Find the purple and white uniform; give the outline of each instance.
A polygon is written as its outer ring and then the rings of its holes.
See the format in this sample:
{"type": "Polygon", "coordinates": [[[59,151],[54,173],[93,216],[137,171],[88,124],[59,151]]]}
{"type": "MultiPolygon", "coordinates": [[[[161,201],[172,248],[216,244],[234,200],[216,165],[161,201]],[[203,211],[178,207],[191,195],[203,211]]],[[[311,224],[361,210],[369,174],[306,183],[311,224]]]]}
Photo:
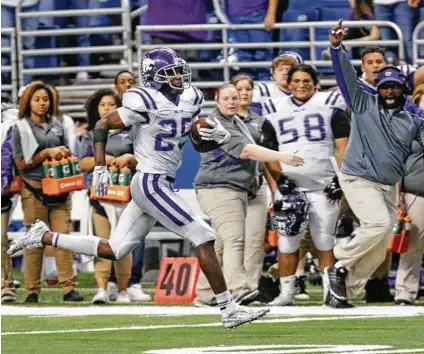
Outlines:
{"type": "MultiPolygon", "coordinates": [[[[109,241],[114,254],[118,259],[130,253],[150,231],[157,221],[172,232],[192,242],[196,246],[216,238],[212,228],[199,216],[194,213],[189,205],[179,196],[174,191],[172,186],[176,173],[182,161],[182,145],[190,130],[192,119],[199,114],[203,101],[203,96],[200,90],[190,85],[185,86],[183,93],[177,96],[175,100],[162,94],[153,83],[148,87],[133,87],[126,92],[123,97],[123,106],[118,109],[119,115],[125,126],[133,126],[135,135],[134,152],[138,163],[137,172],[132,180],[131,187],[132,200],[123,212],[116,229],[109,241]]],[[[149,59],[142,62],[142,74],[144,78],[151,74],[159,81],[158,73],[173,69],[176,65],[167,65],[164,70],[150,70],[149,64],[154,62],[149,59]]],[[[164,57],[169,62],[181,60],[175,56],[175,52],[163,49],[161,53],[156,53],[160,58],[164,57]]]]}

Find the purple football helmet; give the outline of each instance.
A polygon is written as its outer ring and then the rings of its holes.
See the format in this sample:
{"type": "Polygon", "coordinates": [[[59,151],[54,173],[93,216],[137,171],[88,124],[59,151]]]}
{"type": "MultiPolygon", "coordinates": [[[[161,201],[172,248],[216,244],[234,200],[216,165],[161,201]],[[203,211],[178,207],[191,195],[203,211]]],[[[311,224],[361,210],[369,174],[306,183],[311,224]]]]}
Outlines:
{"type": "Polygon", "coordinates": [[[280,236],[290,237],[298,235],[303,232],[308,219],[307,215],[309,207],[306,198],[305,193],[294,191],[287,195],[283,196],[283,198],[275,202],[271,219],[275,228],[280,236]]]}
{"type": "Polygon", "coordinates": [[[189,66],[179,53],[169,48],[163,47],[148,51],[142,60],[140,70],[140,76],[145,87],[153,88],[159,91],[164,85],[168,85],[173,93],[178,94],[182,94],[184,90],[191,86],[191,70],[189,66]]]}

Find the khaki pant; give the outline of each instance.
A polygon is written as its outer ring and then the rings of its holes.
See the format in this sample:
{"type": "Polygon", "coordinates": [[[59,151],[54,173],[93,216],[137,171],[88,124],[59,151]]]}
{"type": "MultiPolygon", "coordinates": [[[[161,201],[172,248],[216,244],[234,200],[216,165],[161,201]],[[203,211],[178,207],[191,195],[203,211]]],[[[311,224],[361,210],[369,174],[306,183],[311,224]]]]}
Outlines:
{"type": "Polygon", "coordinates": [[[7,231],[9,223],[10,211],[6,212],[2,212],[1,215],[1,282],[2,280],[1,286],[2,290],[10,290],[10,284],[13,280],[12,265],[11,258],[7,255],[8,244],[7,231]]]}
{"type": "MultiPolygon", "coordinates": [[[[248,199],[247,192],[234,190],[229,188],[213,188],[207,189],[203,188],[196,191],[197,200],[202,211],[211,218],[213,227],[216,233],[215,248],[219,262],[221,263],[225,279],[229,290],[235,297],[241,294],[247,286],[246,277],[246,273],[244,268],[245,228],[248,199]]],[[[209,303],[213,301],[214,295],[204,274],[201,271],[196,290],[197,298],[204,302],[209,303]]]]}
{"type": "Polygon", "coordinates": [[[405,199],[408,206],[410,206],[408,213],[412,220],[412,228],[410,231],[410,243],[408,251],[400,256],[400,260],[396,280],[396,291],[395,300],[406,300],[412,302],[416,300],[420,279],[420,271],[421,261],[424,250],[424,197],[421,197],[410,194],[406,194],[405,199]]]}
{"type": "MultiPolygon", "coordinates": [[[[92,216],[94,231],[95,235],[101,238],[105,239],[109,239],[111,235],[111,228],[110,224],[108,220],[105,216],[99,214],[93,211],[92,216]]],[[[118,280],[122,280],[126,285],[131,275],[132,257],[131,253],[125,257],[118,261],[114,261],[115,272],[118,280]]],[[[111,273],[112,261],[107,259],[100,258],[96,258],[95,263],[95,278],[105,279],[109,279],[111,273]]]]}
{"type": "MultiPolygon", "coordinates": [[[[38,219],[39,219],[49,224],[51,230],[56,232],[69,234],[72,228],[70,216],[72,207],[70,194],[65,203],[55,207],[48,208],[39,200],[23,185],[21,193],[21,198],[24,220],[27,228],[38,219]]],[[[35,293],[39,294],[41,290],[41,274],[44,249],[26,249],[24,253],[25,261],[25,284],[26,290],[30,293],[35,293]]],[[[63,294],[66,294],[72,290],[74,285],[73,262],[73,252],[60,249],[55,249],[55,253],[56,265],[58,273],[59,285],[63,294]]],[[[35,188],[41,188],[41,183],[37,181],[25,179],[25,180],[35,188]]]]}
{"type": "Polygon", "coordinates": [[[257,289],[262,272],[264,255],[264,242],[266,229],[267,211],[267,185],[264,185],[258,190],[256,198],[248,201],[247,213],[245,221],[245,236],[244,259],[244,267],[246,274],[246,283],[248,288],[252,290],[257,289]]]}
{"type": "Polygon", "coordinates": [[[334,249],[334,253],[340,264],[349,270],[347,281],[347,288],[349,295],[358,295],[364,288],[369,278],[385,259],[387,247],[387,242],[396,218],[396,187],[385,185],[354,176],[348,175],[341,173],[339,179],[340,184],[348,202],[352,210],[358,218],[361,225],[358,230],[356,235],[348,244],[337,244],[334,249]]]}

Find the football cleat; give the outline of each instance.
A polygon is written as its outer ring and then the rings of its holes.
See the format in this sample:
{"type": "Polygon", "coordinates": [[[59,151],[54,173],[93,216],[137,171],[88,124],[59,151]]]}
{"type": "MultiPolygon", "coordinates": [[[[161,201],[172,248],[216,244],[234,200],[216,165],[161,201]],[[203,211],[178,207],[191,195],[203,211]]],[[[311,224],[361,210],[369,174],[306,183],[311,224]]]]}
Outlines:
{"type": "Polygon", "coordinates": [[[354,308],[354,306],[347,302],[349,301],[345,300],[340,300],[338,299],[329,292],[328,292],[325,297],[325,303],[324,301],[325,306],[327,306],[331,308],[340,308],[344,309],[349,308],[354,308]]]}
{"type": "Polygon", "coordinates": [[[280,293],[274,300],[269,303],[270,306],[293,306],[295,305],[294,294],[284,293],[286,292],[280,292],[280,293]]]}
{"type": "Polygon", "coordinates": [[[256,309],[243,306],[238,306],[229,316],[223,317],[222,322],[225,328],[229,330],[230,329],[235,328],[246,323],[252,322],[266,315],[270,310],[269,308],[260,308],[256,309]]]}
{"type": "Polygon", "coordinates": [[[295,288],[295,299],[304,300],[309,300],[310,298],[310,296],[306,290],[305,279],[306,281],[306,276],[298,276],[300,277],[296,277],[295,288]]]}
{"type": "Polygon", "coordinates": [[[346,282],[347,270],[343,267],[337,268],[333,265],[325,268],[324,273],[324,280],[326,284],[323,289],[328,289],[328,293],[330,293],[336,298],[340,300],[347,300],[346,286],[346,282]]]}
{"type": "Polygon", "coordinates": [[[38,220],[34,223],[33,223],[29,230],[10,246],[8,252],[7,252],[10,256],[19,251],[23,249],[34,248],[43,248],[44,246],[42,243],[42,238],[44,234],[50,231],[47,225],[41,220],[38,220]]]}

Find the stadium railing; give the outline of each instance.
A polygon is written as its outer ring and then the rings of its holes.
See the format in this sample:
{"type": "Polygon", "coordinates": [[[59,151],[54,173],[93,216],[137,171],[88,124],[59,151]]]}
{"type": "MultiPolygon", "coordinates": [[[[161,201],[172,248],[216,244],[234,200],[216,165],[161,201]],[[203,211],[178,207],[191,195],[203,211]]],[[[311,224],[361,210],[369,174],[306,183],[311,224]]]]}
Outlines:
{"type": "Polygon", "coordinates": [[[8,73],[10,74],[10,84],[4,84],[2,81],[1,88],[1,92],[10,92],[12,100],[16,103],[17,97],[18,88],[17,69],[18,67],[16,53],[16,32],[15,28],[1,28],[1,37],[9,37],[10,46],[3,46],[3,41],[2,39],[1,56],[9,59],[9,65],[1,65],[1,72],[5,74],[8,73]]]}
{"type": "MultiPolygon", "coordinates": [[[[159,47],[164,45],[143,44],[142,40],[144,32],[153,32],[158,31],[175,32],[199,30],[210,31],[221,31],[222,37],[222,42],[218,43],[190,43],[172,44],[166,45],[170,48],[177,50],[181,50],[198,48],[198,50],[222,50],[223,62],[190,62],[191,69],[206,69],[210,70],[215,69],[222,70],[223,81],[203,81],[195,82],[195,85],[200,88],[215,88],[224,83],[229,81],[232,68],[270,68],[271,61],[258,61],[228,62],[229,53],[231,49],[242,48],[248,49],[261,48],[282,48],[286,47],[295,48],[308,48],[310,51],[310,60],[305,60],[305,63],[311,65],[315,68],[320,67],[331,68],[332,64],[330,60],[321,60],[317,59],[317,48],[325,48],[329,46],[328,40],[324,40],[320,41],[315,39],[316,29],[321,28],[329,28],[336,23],[333,21],[316,21],[310,22],[276,23],[274,29],[296,29],[305,28],[309,30],[309,40],[301,41],[279,42],[262,43],[258,42],[246,43],[229,43],[227,39],[230,30],[264,29],[262,24],[231,25],[225,24],[186,25],[176,26],[169,25],[159,26],[149,26],[141,25],[136,27],[135,38],[138,62],[139,62],[146,51],[159,47]]],[[[382,40],[370,41],[350,40],[344,42],[351,47],[361,47],[375,45],[386,47],[398,47],[400,60],[405,57],[403,33],[398,25],[389,21],[366,21],[367,26],[376,25],[380,27],[389,27],[394,30],[398,38],[394,40],[382,40]]],[[[344,24],[350,27],[363,27],[363,22],[359,21],[345,21],[344,24]]],[[[332,86],[336,85],[335,79],[326,79],[320,80],[321,86],[332,86]]],[[[205,101],[205,107],[212,107],[215,103],[212,101],[205,101]]],[[[361,65],[360,59],[352,59],[353,65],[361,65]]]]}
{"type": "MultiPolygon", "coordinates": [[[[423,48],[424,46],[424,22],[420,22],[415,28],[413,32],[412,40],[413,46],[413,63],[416,65],[424,64],[424,56],[420,57],[420,44],[423,48]],[[420,37],[420,33],[422,33],[421,35],[420,37]]],[[[422,52],[424,52],[424,49],[421,49],[422,52]]]]}
{"type": "MultiPolygon", "coordinates": [[[[50,11],[22,12],[20,5],[16,9],[16,26],[18,51],[19,71],[19,86],[24,85],[24,74],[41,75],[51,75],[77,73],[81,71],[92,72],[108,69],[117,71],[130,68],[132,61],[131,21],[129,0],[121,0],[121,7],[96,9],[78,10],[62,10],[50,11]],[[23,60],[24,56],[37,56],[90,53],[88,54],[107,53],[114,53],[121,51],[126,59],[126,64],[114,64],[79,66],[25,68],[23,60]],[[37,30],[35,31],[22,31],[22,20],[26,18],[53,17],[64,17],[89,16],[91,15],[121,15],[122,19],[122,25],[118,26],[93,27],[79,28],[37,30]],[[112,33],[122,34],[122,45],[109,45],[82,47],[52,48],[38,49],[24,49],[22,38],[28,36],[32,36],[36,38],[46,36],[72,36],[84,34],[114,34],[112,33]]],[[[66,91],[70,87],[65,87],[57,86],[58,91],[66,91]]],[[[74,85],[71,89],[77,89],[74,85]]],[[[98,86],[92,90],[100,88],[98,86]]]]}

